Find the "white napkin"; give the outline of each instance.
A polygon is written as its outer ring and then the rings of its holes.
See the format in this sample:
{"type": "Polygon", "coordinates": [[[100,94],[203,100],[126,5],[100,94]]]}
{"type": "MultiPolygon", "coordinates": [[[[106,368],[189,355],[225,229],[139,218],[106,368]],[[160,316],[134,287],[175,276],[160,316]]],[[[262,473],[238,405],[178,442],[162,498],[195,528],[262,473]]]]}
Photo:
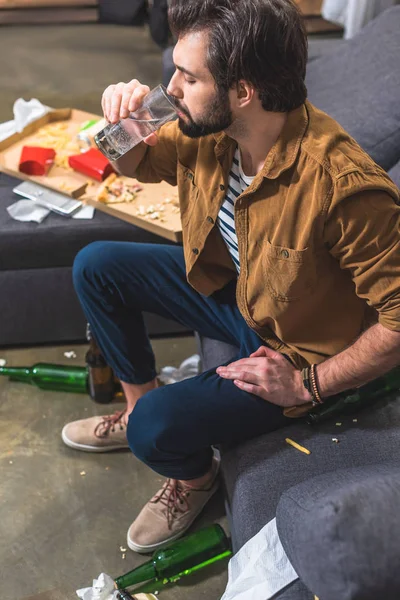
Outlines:
{"type": "Polygon", "coordinates": [[[297,579],[298,575],[293,568],[281,544],[276,527],[276,519],[273,519],[248,541],[230,561],[228,567],[229,578],[226,590],[221,600],[268,600],[273,597],[281,590],[297,579]]]}
{"type": "Polygon", "coordinates": [[[101,573],[98,578],[93,580],[93,586],[88,588],[83,588],[76,591],[77,596],[82,600],[113,600],[116,591],[114,582],[112,578],[108,575],[104,573],[101,573]]]}
{"type": "Polygon", "coordinates": [[[27,199],[23,199],[7,207],[7,211],[11,218],[18,221],[27,222],[33,221],[34,222],[40,223],[46,218],[50,211],[47,209],[38,205],[31,200],[27,199]]]}
{"type": "Polygon", "coordinates": [[[92,219],[94,215],[95,209],[93,206],[89,205],[85,205],[80,208],[80,209],[73,213],[72,218],[77,219],[92,219]]]}
{"type": "Polygon", "coordinates": [[[25,126],[41,117],[51,110],[51,108],[42,104],[38,99],[34,98],[29,101],[20,98],[15,101],[13,108],[14,119],[1,124],[0,125],[0,142],[16,133],[22,132],[25,126]]]}
{"type": "MultiPolygon", "coordinates": [[[[7,207],[7,211],[14,220],[25,222],[32,222],[41,223],[48,215],[52,211],[39,205],[36,202],[29,199],[23,199],[7,207]]],[[[82,207],[73,214],[71,218],[82,219],[92,219],[94,215],[95,209],[94,207],[88,205],[82,207]]]]}

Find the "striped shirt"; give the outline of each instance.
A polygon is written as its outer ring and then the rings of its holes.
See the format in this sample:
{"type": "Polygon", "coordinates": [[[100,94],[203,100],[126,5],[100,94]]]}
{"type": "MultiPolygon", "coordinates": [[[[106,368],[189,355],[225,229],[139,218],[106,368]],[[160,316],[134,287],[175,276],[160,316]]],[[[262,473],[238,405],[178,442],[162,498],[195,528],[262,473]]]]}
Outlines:
{"type": "Polygon", "coordinates": [[[238,273],[240,272],[240,262],[237,237],[235,228],[234,215],[234,205],[236,200],[242,192],[246,190],[248,186],[252,183],[254,177],[246,176],[243,172],[241,165],[240,151],[237,147],[233,160],[229,175],[228,188],[224,201],[219,212],[217,221],[219,229],[232,258],[238,273]]]}

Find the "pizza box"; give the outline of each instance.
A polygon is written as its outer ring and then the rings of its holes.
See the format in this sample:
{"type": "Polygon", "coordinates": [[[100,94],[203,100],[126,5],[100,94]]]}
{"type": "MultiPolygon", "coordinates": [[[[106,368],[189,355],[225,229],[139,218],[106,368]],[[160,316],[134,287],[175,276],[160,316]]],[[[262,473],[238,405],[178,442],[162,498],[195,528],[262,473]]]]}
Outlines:
{"type": "MultiPolygon", "coordinates": [[[[179,242],[183,239],[177,196],[177,188],[165,182],[153,184],[140,184],[142,190],[137,193],[136,199],[130,202],[107,204],[98,201],[96,197],[101,183],[73,170],[67,165],[67,157],[80,151],[77,135],[83,123],[87,121],[102,118],[98,115],[75,109],[68,108],[64,109],[54,109],[39,119],[27,125],[21,133],[16,133],[0,143],[0,171],[23,180],[29,180],[87,203],[104,212],[172,241],[179,242]],[[18,168],[22,148],[26,145],[45,145],[53,147],[56,151],[56,162],[46,176],[31,176],[20,172],[18,168]],[[159,218],[153,218],[155,213],[159,213],[159,218]]],[[[136,180],[123,177],[124,183],[129,184],[137,183],[136,180]]]]}

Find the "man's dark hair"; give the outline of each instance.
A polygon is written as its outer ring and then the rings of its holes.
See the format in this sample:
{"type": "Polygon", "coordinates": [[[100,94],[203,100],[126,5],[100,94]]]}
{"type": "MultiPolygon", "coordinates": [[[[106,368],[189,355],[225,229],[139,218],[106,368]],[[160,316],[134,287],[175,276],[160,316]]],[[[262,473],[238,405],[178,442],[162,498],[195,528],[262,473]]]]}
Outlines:
{"type": "Polygon", "coordinates": [[[198,31],[207,31],[209,36],[207,55],[207,65],[219,89],[227,91],[233,87],[242,79],[252,84],[258,92],[264,111],[285,112],[298,107],[306,100],[307,92],[304,82],[307,58],[307,38],[302,17],[292,0],[172,0],[169,11],[169,20],[171,29],[176,38],[198,31]]]}

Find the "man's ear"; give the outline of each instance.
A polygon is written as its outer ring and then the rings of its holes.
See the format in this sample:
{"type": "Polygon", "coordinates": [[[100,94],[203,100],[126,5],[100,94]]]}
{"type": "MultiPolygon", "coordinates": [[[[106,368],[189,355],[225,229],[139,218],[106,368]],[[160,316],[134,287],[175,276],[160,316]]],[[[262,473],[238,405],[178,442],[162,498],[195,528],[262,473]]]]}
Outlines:
{"type": "Polygon", "coordinates": [[[242,108],[248,105],[252,100],[255,94],[255,90],[253,86],[244,80],[240,80],[236,85],[237,97],[236,103],[239,108],[242,108]]]}

